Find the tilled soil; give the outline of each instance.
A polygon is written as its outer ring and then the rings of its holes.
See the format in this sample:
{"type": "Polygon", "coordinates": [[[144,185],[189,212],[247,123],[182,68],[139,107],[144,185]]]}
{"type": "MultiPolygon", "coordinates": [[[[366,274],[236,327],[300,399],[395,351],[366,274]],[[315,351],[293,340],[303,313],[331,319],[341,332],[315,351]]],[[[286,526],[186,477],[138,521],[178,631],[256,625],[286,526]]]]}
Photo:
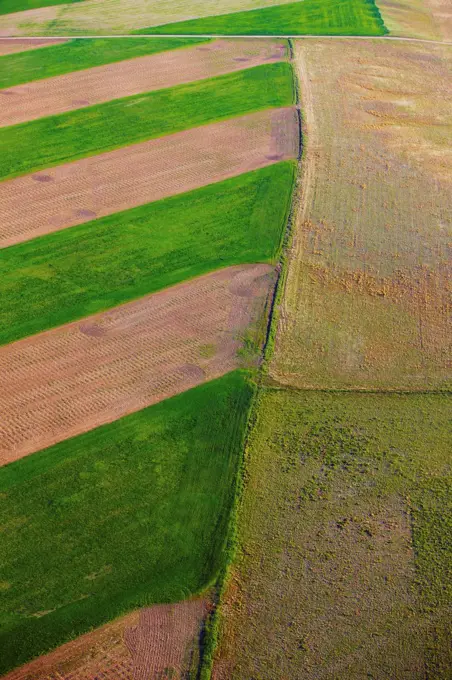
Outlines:
{"type": "Polygon", "coordinates": [[[171,672],[170,678],[181,678],[189,670],[192,657],[197,659],[201,626],[208,611],[208,602],[202,598],[168,605],[157,605],[134,612],[64,645],[52,652],[8,674],[3,680],[152,680],[168,676],[161,674],[171,672]]]}
{"type": "Polygon", "coordinates": [[[238,351],[244,331],[262,310],[274,278],[271,265],[258,264],[232,267],[206,275],[110,310],[0,348],[0,383],[2,387],[0,398],[0,464],[6,464],[65,439],[102,425],[233,370],[239,365],[238,351]]]}
{"type": "Polygon", "coordinates": [[[62,43],[67,42],[67,39],[50,38],[30,39],[32,38],[16,39],[0,38],[0,56],[31,50],[43,47],[46,47],[62,43]]]}
{"type": "Polygon", "coordinates": [[[24,84],[0,90],[0,127],[12,125],[93,105],[112,100],[220,75],[284,59],[286,54],[286,48],[282,41],[266,40],[217,40],[211,43],[140,57],[24,84]]]}
{"type": "Polygon", "coordinates": [[[298,135],[296,116],[293,107],[261,112],[151,140],[0,183],[0,248],[89,221],[93,219],[190,190],[275,163],[282,160],[297,157],[298,135]]]}

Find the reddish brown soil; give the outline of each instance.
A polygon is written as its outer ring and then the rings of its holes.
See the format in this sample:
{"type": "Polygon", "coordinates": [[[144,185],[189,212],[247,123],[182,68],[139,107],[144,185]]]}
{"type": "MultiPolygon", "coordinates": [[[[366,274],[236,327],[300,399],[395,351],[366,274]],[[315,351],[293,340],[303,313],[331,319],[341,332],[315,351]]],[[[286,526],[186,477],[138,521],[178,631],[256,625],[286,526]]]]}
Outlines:
{"type": "Polygon", "coordinates": [[[260,40],[218,40],[211,43],[149,55],[29,83],[1,90],[0,127],[14,124],[64,112],[123,97],[159,89],[244,69],[285,58],[285,46],[280,42],[260,40]]]}
{"type": "Polygon", "coordinates": [[[159,138],[0,183],[0,248],[123,210],[212,183],[289,158],[295,158],[297,151],[297,126],[294,108],[285,108],[261,112],[159,138]]]}
{"type": "Polygon", "coordinates": [[[124,416],[236,368],[239,362],[237,355],[243,332],[260,313],[266,301],[273,278],[273,270],[268,264],[229,267],[91,317],[39,334],[0,348],[0,410],[3,414],[0,429],[0,464],[5,464],[73,436],[124,416]]]}
{"type": "Polygon", "coordinates": [[[22,39],[0,38],[0,55],[4,55],[36,49],[41,47],[45,47],[61,43],[67,42],[67,39],[48,38],[34,39],[22,39]]]}
{"type": "Polygon", "coordinates": [[[188,672],[192,658],[196,659],[199,654],[200,629],[209,607],[207,600],[197,599],[170,605],[158,605],[132,613],[60,647],[56,650],[8,674],[3,680],[153,680],[166,677],[181,678],[188,672]],[[168,668],[173,673],[169,677],[168,668]]]}

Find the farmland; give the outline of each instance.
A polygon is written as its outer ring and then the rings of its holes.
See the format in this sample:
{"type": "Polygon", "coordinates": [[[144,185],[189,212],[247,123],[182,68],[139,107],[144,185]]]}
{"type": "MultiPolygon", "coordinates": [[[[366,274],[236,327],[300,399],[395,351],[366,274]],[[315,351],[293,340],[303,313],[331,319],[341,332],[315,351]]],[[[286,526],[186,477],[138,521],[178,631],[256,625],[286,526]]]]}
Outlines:
{"type": "Polygon", "coordinates": [[[3,166],[0,185],[1,225],[1,382],[0,471],[2,531],[0,673],[30,661],[36,665],[13,672],[18,678],[37,677],[38,668],[76,668],[80,679],[94,673],[154,673],[192,671],[200,661],[199,638],[204,619],[209,616],[213,587],[224,564],[244,434],[274,288],[295,177],[299,140],[293,76],[285,43],[279,42],[155,40],[133,40],[126,48],[103,41],[70,41],[5,52],[1,128],[3,166]],[[103,624],[109,625],[55,652],[56,657],[31,660],[103,624]]]}
{"type": "Polygon", "coordinates": [[[450,501],[452,485],[450,474],[450,397],[443,395],[334,394],[267,389],[261,394],[256,423],[249,444],[246,465],[247,482],[239,527],[239,551],[222,612],[223,630],[213,678],[362,678],[369,674],[375,678],[447,678],[450,660],[447,641],[450,622],[450,501]]]}
{"type": "Polygon", "coordinates": [[[220,3],[210,0],[187,0],[176,3],[164,0],[158,2],[121,0],[84,0],[78,4],[44,7],[3,17],[1,35],[121,35],[132,32],[143,33],[195,34],[200,33],[227,35],[269,35],[302,34],[339,35],[383,35],[386,31],[374,0],[306,0],[294,2],[289,0],[224,0],[220,3]]]}
{"type": "Polygon", "coordinates": [[[239,371],[128,417],[1,468],[2,566],[2,651],[0,670],[4,672],[11,667],[129,609],[155,602],[174,601],[207,587],[220,565],[246,413],[252,390],[245,375],[239,371]]]}
{"type": "Polygon", "coordinates": [[[307,95],[306,122],[309,139],[306,161],[309,166],[303,198],[302,211],[295,235],[281,319],[281,331],[272,372],[275,379],[304,388],[417,389],[447,387],[450,379],[448,362],[449,328],[450,252],[452,159],[448,145],[452,129],[452,115],[442,93],[450,89],[451,47],[411,44],[347,43],[348,61],[339,61],[342,45],[320,42],[297,45],[298,63],[307,95]],[[326,66],[336,62],[335,70],[326,66]]]}
{"type": "Polygon", "coordinates": [[[72,2],[7,0],[0,11],[0,37],[0,54],[0,536],[0,674],[7,680],[283,680],[448,680],[452,664],[449,646],[452,616],[450,356],[452,204],[451,13],[445,0],[154,0],[76,0],[72,2]]]}

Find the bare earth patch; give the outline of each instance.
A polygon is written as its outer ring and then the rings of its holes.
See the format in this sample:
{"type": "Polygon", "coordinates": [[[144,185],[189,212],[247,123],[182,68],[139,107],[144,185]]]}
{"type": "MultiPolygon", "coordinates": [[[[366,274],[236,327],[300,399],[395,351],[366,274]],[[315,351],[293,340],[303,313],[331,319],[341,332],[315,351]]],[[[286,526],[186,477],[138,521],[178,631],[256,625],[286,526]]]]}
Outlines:
{"type": "Polygon", "coordinates": [[[6,675],[4,680],[108,680],[151,680],[168,677],[182,679],[199,657],[199,647],[201,627],[208,610],[208,602],[200,598],[171,605],[157,605],[134,612],[62,646],[56,650],[6,675]]]}
{"type": "Polygon", "coordinates": [[[218,40],[211,43],[131,59],[16,86],[0,91],[0,126],[4,127],[101,103],[120,98],[169,87],[245,69],[264,63],[279,61],[285,58],[286,48],[282,41],[268,40],[218,40]]]}
{"type": "Polygon", "coordinates": [[[296,156],[298,143],[295,109],[286,108],[261,112],[181,132],[84,159],[5,182],[0,183],[0,248],[81,223],[213,183],[296,156]]]}
{"type": "Polygon", "coordinates": [[[114,420],[233,370],[239,365],[238,353],[245,329],[259,317],[265,305],[274,277],[272,266],[260,264],[230,267],[162,291],[116,308],[17,342],[0,349],[0,370],[2,423],[0,427],[0,464],[5,464],[73,436],[114,420]]]}
{"type": "Polygon", "coordinates": [[[302,83],[301,92],[307,134],[298,219],[283,302],[272,376],[281,382],[303,388],[386,389],[417,389],[447,387],[451,378],[450,347],[450,305],[452,284],[450,248],[452,231],[452,155],[450,149],[452,126],[450,75],[452,67],[452,46],[353,40],[340,42],[316,40],[296,43],[297,63],[302,83]]]}
{"type": "Polygon", "coordinates": [[[67,42],[67,39],[50,38],[48,39],[44,38],[38,39],[16,39],[0,38],[0,55],[6,55],[35,49],[50,46],[67,42]]]}
{"type": "Polygon", "coordinates": [[[294,0],[220,0],[146,0],[84,0],[84,2],[40,8],[2,16],[0,34],[4,36],[25,35],[96,35],[125,34],[137,29],[206,16],[211,16],[254,9],[274,5],[286,4],[294,0]]]}

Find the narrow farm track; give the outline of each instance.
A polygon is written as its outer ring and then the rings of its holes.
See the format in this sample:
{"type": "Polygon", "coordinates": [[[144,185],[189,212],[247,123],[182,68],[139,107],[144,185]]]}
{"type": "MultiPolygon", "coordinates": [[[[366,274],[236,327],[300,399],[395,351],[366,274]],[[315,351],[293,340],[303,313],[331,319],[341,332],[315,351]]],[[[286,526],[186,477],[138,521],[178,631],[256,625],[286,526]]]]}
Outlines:
{"type": "Polygon", "coordinates": [[[104,680],[142,680],[159,677],[169,666],[182,674],[188,670],[187,666],[190,656],[186,651],[193,651],[197,645],[202,622],[208,611],[208,602],[204,599],[194,599],[172,604],[156,605],[133,612],[80,637],[33,661],[7,674],[2,680],[92,680],[96,678],[104,680]]]}
{"type": "Polygon", "coordinates": [[[296,136],[296,113],[292,107],[264,111],[170,135],[84,159],[12,180],[0,183],[0,248],[123,210],[197,188],[284,160],[296,157],[298,144],[296,136]]]}
{"type": "Polygon", "coordinates": [[[270,265],[258,264],[227,268],[105,312],[17,342],[0,349],[0,381],[2,385],[0,408],[3,423],[0,427],[0,464],[5,464],[73,436],[114,420],[233,370],[239,363],[237,352],[241,345],[240,336],[264,306],[273,278],[273,269],[270,265]]]}
{"type": "Polygon", "coordinates": [[[157,90],[242,70],[266,63],[280,61],[285,58],[286,46],[279,41],[217,40],[211,43],[145,56],[74,72],[0,90],[0,127],[13,125],[47,116],[58,114],[124,97],[157,90]]]}

